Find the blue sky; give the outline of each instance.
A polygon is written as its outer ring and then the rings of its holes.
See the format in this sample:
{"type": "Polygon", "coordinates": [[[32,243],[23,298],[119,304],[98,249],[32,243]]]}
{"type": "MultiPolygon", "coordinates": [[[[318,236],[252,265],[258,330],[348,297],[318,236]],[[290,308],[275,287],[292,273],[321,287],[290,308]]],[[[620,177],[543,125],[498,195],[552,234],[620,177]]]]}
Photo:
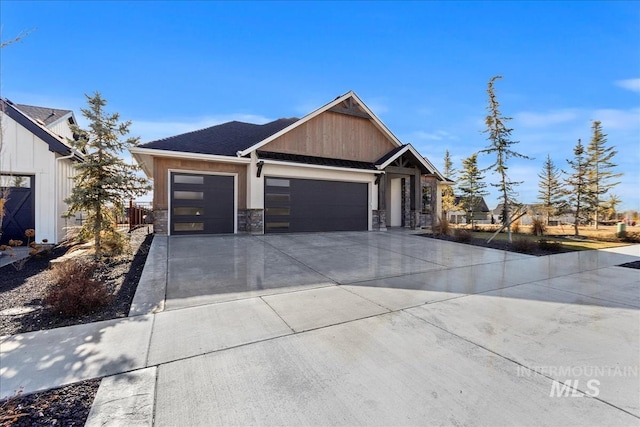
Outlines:
{"type": "MultiPolygon", "coordinates": [[[[0,51],[1,94],[14,102],[74,110],[79,120],[85,93],[100,91],[109,102],[108,109],[133,122],[132,133],[144,142],[232,120],[260,123],[283,117],[302,116],[352,89],[404,143],[411,143],[440,168],[446,148],[450,151],[458,168],[462,159],[489,145],[483,135],[487,81],[496,74],[505,76],[496,86],[503,113],[510,117],[517,150],[536,159],[511,162],[511,177],[525,181],[519,188],[521,202],[534,202],[543,161],[549,153],[556,164],[564,169],[578,138],[588,143],[592,120],[601,120],[609,141],[620,152],[615,159],[625,176],[613,192],[623,198],[623,209],[640,209],[640,3],[636,2],[333,2],[80,2],[38,2],[3,0],[0,5],[3,41],[35,27],[25,39],[0,51]]],[[[490,208],[497,204],[497,193],[491,188],[490,208]]],[[[479,157],[480,165],[489,166],[491,157],[479,157]]],[[[496,182],[496,177],[488,173],[486,182],[496,182]]]]}

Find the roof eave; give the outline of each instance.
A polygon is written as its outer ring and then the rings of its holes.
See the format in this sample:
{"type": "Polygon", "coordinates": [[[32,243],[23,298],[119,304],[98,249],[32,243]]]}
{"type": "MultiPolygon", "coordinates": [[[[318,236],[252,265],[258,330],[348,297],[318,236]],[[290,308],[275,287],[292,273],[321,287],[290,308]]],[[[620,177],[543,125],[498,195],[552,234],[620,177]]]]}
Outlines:
{"type": "Polygon", "coordinates": [[[400,141],[365,104],[353,91],[350,91],[308,114],[299,120],[276,133],[246,149],[238,152],[237,156],[245,156],[303,124],[307,122],[333,107],[344,101],[350,97],[353,97],[358,103],[371,117],[373,121],[380,130],[389,137],[390,140],[398,146],[403,145],[400,141]]]}

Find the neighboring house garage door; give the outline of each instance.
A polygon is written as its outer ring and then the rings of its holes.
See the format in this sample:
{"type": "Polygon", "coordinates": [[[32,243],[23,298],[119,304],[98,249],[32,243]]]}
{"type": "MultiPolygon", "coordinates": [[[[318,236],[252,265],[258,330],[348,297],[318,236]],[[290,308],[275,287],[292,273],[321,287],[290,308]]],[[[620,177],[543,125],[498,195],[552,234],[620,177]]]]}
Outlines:
{"type": "Polygon", "coordinates": [[[192,174],[173,172],[171,176],[171,235],[178,235],[234,233],[234,177],[202,174],[192,174]]]}
{"type": "Polygon", "coordinates": [[[266,177],[265,188],[265,233],[308,232],[337,231],[359,231],[368,229],[368,184],[347,182],[300,179],[292,179],[266,177]]]}
{"type": "Polygon", "coordinates": [[[8,188],[8,197],[4,207],[5,211],[5,215],[2,222],[2,235],[0,238],[0,244],[6,244],[10,240],[20,240],[26,243],[25,231],[28,229],[35,229],[35,177],[31,176],[18,176],[0,175],[0,187],[4,188],[8,188]]]}

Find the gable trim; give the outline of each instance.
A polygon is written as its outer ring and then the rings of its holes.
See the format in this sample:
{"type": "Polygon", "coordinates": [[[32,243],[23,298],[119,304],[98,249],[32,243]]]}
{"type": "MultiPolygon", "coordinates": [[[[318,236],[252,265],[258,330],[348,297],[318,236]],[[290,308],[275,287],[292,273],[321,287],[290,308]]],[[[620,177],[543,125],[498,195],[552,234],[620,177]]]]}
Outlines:
{"type": "Polygon", "coordinates": [[[441,181],[448,181],[435,167],[431,162],[419,154],[415,148],[410,144],[406,144],[404,147],[398,150],[381,164],[376,164],[376,166],[379,170],[383,170],[388,167],[391,163],[401,156],[407,152],[410,152],[423,167],[429,171],[434,175],[441,181]]]}
{"type": "Polygon", "coordinates": [[[382,133],[388,137],[394,145],[399,146],[403,145],[400,141],[365,104],[352,90],[337,98],[333,101],[321,107],[280,131],[252,146],[246,149],[237,152],[237,156],[241,157],[245,156],[269,143],[296,128],[345,101],[350,98],[354,98],[370,117],[370,118],[382,133]]]}
{"type": "Polygon", "coordinates": [[[4,113],[23,127],[43,141],[49,146],[49,151],[64,155],[79,154],[69,146],[63,142],[61,137],[59,137],[45,127],[40,125],[16,107],[10,101],[2,99],[1,102],[5,108],[4,113]]]}

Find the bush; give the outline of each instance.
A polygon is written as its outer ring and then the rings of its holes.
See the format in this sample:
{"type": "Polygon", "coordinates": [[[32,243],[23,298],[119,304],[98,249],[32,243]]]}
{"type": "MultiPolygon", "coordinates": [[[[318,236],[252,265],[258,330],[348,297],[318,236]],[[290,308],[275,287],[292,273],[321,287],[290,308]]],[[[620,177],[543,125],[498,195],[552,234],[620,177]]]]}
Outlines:
{"type": "Polygon", "coordinates": [[[520,222],[518,219],[511,224],[511,229],[512,233],[519,233],[520,229],[520,222]]]}
{"type": "Polygon", "coordinates": [[[96,263],[76,259],[72,259],[64,263],[57,265],[52,272],[54,284],[49,289],[45,298],[45,302],[52,307],[54,311],[64,317],[76,317],[95,312],[111,301],[112,297],[103,281],[94,279],[94,273],[97,267],[96,263]]]}
{"type": "Polygon", "coordinates": [[[562,246],[560,242],[556,241],[551,241],[544,239],[542,239],[538,241],[538,246],[541,250],[545,251],[554,252],[558,252],[561,250],[562,246]]]}
{"type": "Polygon", "coordinates": [[[539,218],[533,218],[532,225],[532,234],[535,236],[542,236],[546,230],[546,226],[543,220],[539,218]]]}
{"type": "Polygon", "coordinates": [[[517,252],[524,253],[533,253],[537,246],[537,242],[530,240],[526,238],[518,238],[513,241],[511,245],[513,250],[517,252]]]}
{"type": "Polygon", "coordinates": [[[629,243],[640,243],[640,232],[629,232],[625,231],[623,236],[621,237],[622,241],[629,243]]]}
{"type": "Polygon", "coordinates": [[[451,228],[449,220],[445,217],[444,216],[438,220],[438,223],[434,229],[434,233],[438,235],[450,235],[451,233],[451,228]]]}
{"type": "Polygon", "coordinates": [[[466,243],[470,242],[472,239],[472,234],[470,231],[463,229],[456,229],[454,232],[454,238],[457,242],[466,243]]]}
{"type": "Polygon", "coordinates": [[[115,256],[123,254],[128,247],[128,242],[126,237],[121,233],[117,231],[108,231],[101,233],[101,244],[103,255],[108,256],[115,256]]]}

